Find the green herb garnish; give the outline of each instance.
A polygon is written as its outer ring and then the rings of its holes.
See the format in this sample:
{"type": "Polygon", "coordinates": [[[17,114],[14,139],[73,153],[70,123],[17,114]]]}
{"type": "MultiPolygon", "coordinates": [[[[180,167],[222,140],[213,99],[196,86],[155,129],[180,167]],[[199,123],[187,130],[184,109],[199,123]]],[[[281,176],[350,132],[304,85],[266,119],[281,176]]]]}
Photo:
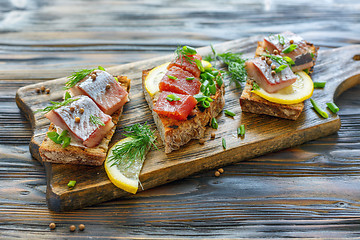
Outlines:
{"type": "Polygon", "coordinates": [[[194,80],[196,78],[192,77],[187,77],[186,80],[191,81],[189,80],[194,80]]]}
{"type": "MultiPolygon", "coordinates": [[[[69,79],[65,84],[64,90],[65,88],[65,90],[69,89],[73,87],[80,81],[86,77],[88,75],[95,70],[96,70],[96,68],[92,68],[94,69],[82,69],[76,72],[73,72],[71,76],[67,78],[69,79]]],[[[98,66],[97,70],[98,69],[104,71],[106,70],[103,67],[99,66],[98,66]]]]}
{"type": "Polygon", "coordinates": [[[326,84],[326,82],[313,82],[314,88],[324,88],[326,84]]]}
{"type": "Polygon", "coordinates": [[[53,131],[47,133],[47,135],[49,138],[49,139],[58,144],[62,144],[62,148],[66,148],[70,144],[71,138],[66,135],[68,135],[68,131],[67,130],[63,130],[61,134],[59,135],[57,132],[53,131]]]}
{"type": "Polygon", "coordinates": [[[326,103],[327,107],[334,113],[337,113],[339,111],[339,107],[334,103],[326,103]]]}
{"type": "Polygon", "coordinates": [[[237,128],[237,134],[240,136],[244,136],[245,134],[245,127],[243,123],[242,126],[241,124],[239,128],[237,128]]]}
{"type": "Polygon", "coordinates": [[[209,55],[205,59],[210,62],[212,61],[219,60],[225,64],[227,65],[228,71],[224,72],[224,73],[230,77],[230,85],[233,81],[235,83],[237,87],[241,86],[240,82],[245,82],[247,77],[247,73],[245,68],[245,64],[246,60],[242,57],[242,53],[234,53],[228,52],[220,54],[217,54],[213,46],[211,44],[212,53],[213,51],[213,56],[209,55]]]}
{"type": "Polygon", "coordinates": [[[283,70],[289,66],[287,65],[280,65],[279,67],[275,68],[275,72],[277,73],[282,71],[283,70]]]}
{"type": "MultiPolygon", "coordinates": [[[[39,109],[34,112],[35,113],[42,112],[46,113],[59,108],[63,106],[65,106],[73,102],[78,100],[80,98],[73,99],[75,98],[67,98],[67,99],[61,102],[57,102],[51,101],[49,102],[53,105],[49,106],[48,106],[43,109],[39,109]]],[[[66,99],[66,94],[65,97],[66,99]]]]}
{"type": "Polygon", "coordinates": [[[252,90],[260,90],[260,86],[255,82],[253,82],[253,86],[252,90]]]}
{"type": "Polygon", "coordinates": [[[175,80],[179,79],[177,77],[169,75],[167,75],[169,79],[175,80]]]}
{"type": "Polygon", "coordinates": [[[181,65],[184,58],[188,63],[192,64],[195,63],[200,71],[204,71],[204,66],[203,68],[201,61],[198,59],[196,59],[192,56],[198,53],[197,52],[196,49],[189,46],[182,46],[184,47],[178,46],[176,50],[175,51],[176,55],[181,59],[181,65]]]}
{"type": "Polygon", "coordinates": [[[90,122],[91,122],[99,128],[101,126],[105,126],[105,125],[102,121],[100,117],[92,115],[91,114],[89,118],[90,122]]]}
{"type": "Polygon", "coordinates": [[[279,33],[278,37],[279,43],[282,45],[286,44],[285,43],[285,38],[281,35],[279,33]]]}
{"type": "Polygon", "coordinates": [[[312,99],[310,97],[310,101],[313,107],[316,111],[317,112],[324,118],[328,118],[328,114],[312,99]]]}
{"type": "Polygon", "coordinates": [[[138,124],[133,125],[129,127],[125,127],[124,130],[126,131],[125,136],[131,138],[127,141],[125,141],[119,145],[116,146],[112,151],[112,155],[108,159],[108,161],[113,161],[112,166],[117,165],[126,166],[126,168],[130,167],[137,159],[143,160],[147,152],[152,145],[157,149],[155,142],[156,138],[154,134],[155,131],[150,131],[150,126],[145,123],[144,125],[138,124]]]}
{"type": "Polygon", "coordinates": [[[76,181],[72,180],[70,181],[69,182],[67,185],[68,187],[69,188],[71,189],[75,187],[76,183],[76,181]]]}
{"type": "Polygon", "coordinates": [[[208,108],[210,106],[210,102],[213,102],[213,99],[212,98],[201,93],[194,95],[194,97],[197,101],[200,106],[204,108],[208,108]]]}
{"type": "Polygon", "coordinates": [[[224,110],[224,113],[229,116],[232,117],[234,117],[236,114],[228,110],[224,110]]]}
{"type": "Polygon", "coordinates": [[[295,50],[298,46],[296,44],[292,44],[286,48],[281,52],[285,53],[289,53],[295,50]]]}
{"type": "Polygon", "coordinates": [[[175,94],[170,94],[168,95],[167,95],[166,99],[171,102],[173,101],[177,101],[181,100],[181,98],[175,94]]]}
{"type": "Polygon", "coordinates": [[[211,121],[211,125],[213,129],[218,129],[218,123],[216,119],[217,118],[212,118],[211,121]]]}
{"type": "Polygon", "coordinates": [[[222,139],[222,146],[225,150],[226,148],[226,141],[223,137],[222,139]]]}

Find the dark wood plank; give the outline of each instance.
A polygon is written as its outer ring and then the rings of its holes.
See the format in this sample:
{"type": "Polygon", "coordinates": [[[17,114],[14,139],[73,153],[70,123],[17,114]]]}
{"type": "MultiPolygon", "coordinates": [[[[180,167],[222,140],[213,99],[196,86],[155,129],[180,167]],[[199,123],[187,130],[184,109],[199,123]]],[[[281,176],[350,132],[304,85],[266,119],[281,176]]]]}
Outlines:
{"type": "Polygon", "coordinates": [[[297,32],[323,49],[338,47],[360,43],[360,19],[358,1],[334,1],[318,2],[310,0],[294,1],[225,1],[217,0],[201,4],[188,0],[179,2],[163,1],[47,1],[35,0],[23,1],[3,0],[0,5],[0,43],[1,59],[0,80],[10,81],[5,92],[0,85],[0,177],[2,181],[0,188],[0,230],[2,238],[38,239],[81,238],[177,238],[301,238],[352,239],[359,238],[359,204],[358,199],[360,131],[359,85],[345,92],[335,101],[340,108],[341,127],[338,133],[283,151],[225,167],[225,173],[219,178],[213,177],[213,171],[207,171],[167,185],[142,192],[135,197],[103,203],[93,207],[61,214],[51,212],[47,209],[45,198],[46,185],[44,168],[28,153],[28,146],[32,133],[30,125],[15,104],[14,96],[19,87],[68,75],[74,69],[102,65],[106,67],[137,61],[171,53],[178,44],[188,44],[198,47],[244,37],[277,32],[287,29],[297,32]],[[69,233],[68,225],[83,223],[88,227],[84,232],[69,233]],[[56,222],[58,226],[55,231],[50,231],[47,226],[51,222],[56,222]],[[298,193],[288,194],[291,185],[298,193]],[[269,192],[268,187],[276,191],[269,192]],[[203,211],[207,208],[214,211],[203,211]]]}

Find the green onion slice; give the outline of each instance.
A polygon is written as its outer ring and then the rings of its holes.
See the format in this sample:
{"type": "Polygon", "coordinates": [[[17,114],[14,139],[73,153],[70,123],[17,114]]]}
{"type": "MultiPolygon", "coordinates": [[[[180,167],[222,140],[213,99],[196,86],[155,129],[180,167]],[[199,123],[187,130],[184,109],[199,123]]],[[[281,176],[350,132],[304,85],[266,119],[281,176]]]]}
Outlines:
{"type": "Polygon", "coordinates": [[[326,83],[327,82],[314,82],[313,85],[314,83],[314,88],[324,88],[326,83]]]}
{"type": "Polygon", "coordinates": [[[326,103],[327,107],[334,113],[337,113],[339,111],[339,107],[334,103],[326,103]]]}
{"type": "Polygon", "coordinates": [[[182,98],[178,97],[176,94],[170,94],[168,95],[167,95],[166,99],[171,102],[174,101],[178,101],[182,98]]]}
{"type": "Polygon", "coordinates": [[[281,52],[285,53],[289,53],[295,50],[298,46],[296,44],[292,44],[286,48],[281,52]]]}
{"type": "Polygon", "coordinates": [[[324,118],[328,118],[328,114],[322,109],[321,108],[314,100],[310,98],[310,101],[312,105],[316,111],[317,112],[324,118]]]}
{"type": "Polygon", "coordinates": [[[218,123],[216,119],[217,118],[212,118],[211,121],[211,125],[213,129],[218,129],[218,123]]]}
{"type": "Polygon", "coordinates": [[[232,117],[234,117],[236,114],[228,110],[224,110],[224,113],[229,116],[232,117]]]}

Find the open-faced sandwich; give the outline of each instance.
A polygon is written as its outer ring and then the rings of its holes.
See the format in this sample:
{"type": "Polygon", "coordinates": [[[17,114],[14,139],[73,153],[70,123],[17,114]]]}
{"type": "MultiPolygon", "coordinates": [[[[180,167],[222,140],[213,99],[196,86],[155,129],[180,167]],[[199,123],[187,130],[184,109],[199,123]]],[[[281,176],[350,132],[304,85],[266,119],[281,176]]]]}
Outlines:
{"type": "Polygon", "coordinates": [[[317,48],[312,44],[307,42],[301,37],[291,32],[285,32],[275,35],[271,35],[267,37],[261,42],[259,42],[254,58],[247,61],[245,65],[248,74],[248,78],[243,92],[240,98],[240,104],[243,112],[249,112],[274,116],[294,120],[298,118],[304,107],[304,101],[312,96],[313,88],[313,83],[308,74],[312,72],[317,55],[317,48]]]}
{"type": "Polygon", "coordinates": [[[188,46],[182,46],[176,50],[177,57],[171,62],[166,63],[152,69],[143,71],[142,79],[145,97],[151,110],[158,130],[165,147],[165,152],[169,153],[174,150],[178,149],[193,139],[199,139],[203,137],[206,129],[206,125],[221,112],[225,104],[224,97],[224,86],[222,77],[220,72],[214,68],[207,61],[202,61],[202,57],[198,54],[195,49],[188,46]]]}
{"type": "Polygon", "coordinates": [[[119,76],[115,77],[110,74],[101,67],[97,69],[85,69],[74,73],[66,84],[66,92],[64,102],[52,102],[53,105],[39,111],[47,112],[45,115],[51,122],[50,126],[45,138],[40,147],[39,152],[44,162],[94,165],[99,166],[105,161],[109,143],[115,131],[116,126],[123,110],[123,106],[128,100],[128,94],[130,87],[130,79],[124,76],[119,76]]]}

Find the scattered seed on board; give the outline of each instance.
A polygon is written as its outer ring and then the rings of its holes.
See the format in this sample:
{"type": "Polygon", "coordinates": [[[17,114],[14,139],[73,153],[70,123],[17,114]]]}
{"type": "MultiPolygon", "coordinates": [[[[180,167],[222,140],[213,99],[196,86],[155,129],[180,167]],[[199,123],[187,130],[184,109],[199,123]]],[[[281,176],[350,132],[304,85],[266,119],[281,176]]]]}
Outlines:
{"type": "Polygon", "coordinates": [[[69,228],[70,231],[73,232],[76,230],[76,229],[75,225],[71,225],[69,228]]]}
{"type": "Polygon", "coordinates": [[[50,89],[49,88],[45,90],[48,95],[50,93],[50,89]]]}
{"type": "Polygon", "coordinates": [[[84,113],[84,109],[82,108],[80,108],[79,111],[82,115],[84,113]]]}
{"type": "Polygon", "coordinates": [[[224,171],[222,168],[219,168],[218,171],[219,172],[222,174],[224,171]]]}
{"type": "Polygon", "coordinates": [[[56,228],[56,224],[54,223],[50,223],[49,226],[50,229],[53,230],[56,228]]]}
{"type": "Polygon", "coordinates": [[[211,133],[211,139],[215,139],[215,133],[211,133]]]}
{"type": "Polygon", "coordinates": [[[39,88],[37,88],[35,89],[36,93],[40,93],[41,91],[41,89],[39,88]]]}
{"type": "Polygon", "coordinates": [[[215,176],[218,177],[220,176],[220,172],[219,171],[215,171],[215,176]]]}
{"type": "Polygon", "coordinates": [[[204,139],[200,139],[199,142],[199,144],[203,145],[205,142],[205,140],[204,139]]]}
{"type": "Polygon", "coordinates": [[[45,86],[41,86],[40,89],[43,93],[45,90],[45,86]]]}
{"type": "Polygon", "coordinates": [[[85,225],[84,224],[80,224],[78,227],[80,231],[83,231],[85,229],[85,225]]]}

